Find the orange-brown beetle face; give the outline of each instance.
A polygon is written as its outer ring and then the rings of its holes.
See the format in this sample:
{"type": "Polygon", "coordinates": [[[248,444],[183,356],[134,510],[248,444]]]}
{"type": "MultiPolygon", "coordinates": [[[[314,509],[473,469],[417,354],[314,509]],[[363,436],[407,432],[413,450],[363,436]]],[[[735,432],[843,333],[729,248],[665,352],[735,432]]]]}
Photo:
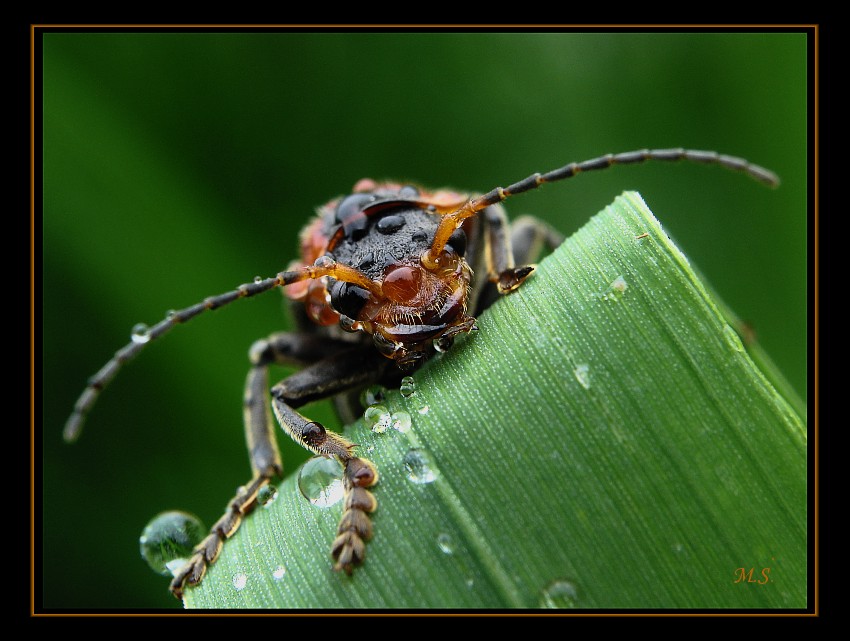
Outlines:
{"type": "Polygon", "coordinates": [[[439,350],[449,346],[454,335],[473,328],[474,320],[466,315],[472,272],[465,259],[467,239],[462,228],[455,231],[435,260],[429,254],[441,216],[431,203],[438,203],[442,207],[462,204],[466,198],[452,192],[422,193],[415,187],[368,182],[355,189],[353,194],[328,204],[302,235],[302,266],[329,259],[347,266],[356,273],[307,281],[288,287],[287,295],[305,304],[308,316],[319,325],[339,324],[349,331],[363,331],[371,335],[379,351],[402,366],[410,365],[430,355],[432,346],[439,350]]]}
{"type": "Polygon", "coordinates": [[[473,322],[466,314],[472,272],[463,258],[450,248],[443,252],[435,268],[426,267],[418,256],[390,264],[385,268],[381,285],[383,298],[372,297],[363,307],[357,320],[373,337],[374,342],[380,351],[402,365],[415,362],[428,355],[432,343],[438,349],[447,347],[455,334],[471,329],[473,322]]]}

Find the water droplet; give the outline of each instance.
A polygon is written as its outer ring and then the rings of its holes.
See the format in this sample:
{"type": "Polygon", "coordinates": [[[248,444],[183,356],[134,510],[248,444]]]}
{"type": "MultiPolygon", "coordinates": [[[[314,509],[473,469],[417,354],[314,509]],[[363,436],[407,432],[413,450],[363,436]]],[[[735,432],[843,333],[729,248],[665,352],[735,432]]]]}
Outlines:
{"type": "Polygon", "coordinates": [[[401,391],[403,397],[407,392],[406,401],[407,407],[412,411],[414,410],[420,414],[424,415],[427,414],[430,408],[423,398],[416,391],[413,387],[413,382],[411,377],[411,387],[405,387],[399,390],[401,391]]]}
{"type": "Polygon", "coordinates": [[[407,433],[411,427],[411,416],[406,412],[400,411],[392,414],[391,417],[391,426],[398,431],[402,433],[407,433]]]}
{"type": "Polygon", "coordinates": [[[170,319],[174,318],[177,314],[177,310],[172,309],[168,309],[166,313],[166,319],[170,319]]]}
{"type": "Polygon", "coordinates": [[[402,397],[407,398],[411,397],[416,392],[416,388],[414,379],[410,376],[406,376],[401,380],[400,389],[399,387],[402,397]]]}
{"type": "Polygon", "coordinates": [[[246,574],[242,573],[238,573],[233,575],[232,582],[234,587],[238,592],[245,588],[248,578],[246,574]]]}
{"type": "Polygon", "coordinates": [[[374,433],[385,433],[392,423],[392,416],[384,405],[372,405],[365,410],[364,415],[364,420],[374,433]]]}
{"type": "Polygon", "coordinates": [[[272,573],[273,578],[276,580],[281,580],[284,576],[286,572],[286,568],[282,565],[278,565],[272,573]]]}
{"type": "Polygon", "coordinates": [[[257,497],[257,503],[262,506],[268,508],[273,504],[278,495],[277,488],[271,485],[266,485],[259,490],[257,497]]]}
{"type": "Polygon", "coordinates": [[[573,372],[578,382],[586,389],[590,389],[591,385],[591,378],[588,364],[580,364],[575,367],[573,372]]]}
{"type": "Polygon", "coordinates": [[[436,480],[436,474],[433,469],[433,465],[430,456],[425,450],[419,449],[412,449],[407,452],[402,461],[407,471],[407,476],[409,480],[417,484],[427,484],[436,480]]]}
{"type": "Polygon", "coordinates": [[[737,352],[745,352],[745,348],[741,340],[739,335],[730,325],[726,324],[723,329],[724,337],[729,345],[737,352]]]}
{"type": "Polygon", "coordinates": [[[344,492],[342,479],[343,471],[341,466],[334,458],[314,457],[305,463],[299,472],[298,481],[298,486],[301,493],[309,502],[318,507],[326,508],[338,503],[343,497],[344,492]]]}
{"type": "Polygon", "coordinates": [[[169,511],[158,514],[146,525],[139,539],[141,555],[154,571],[164,576],[173,575],[172,568],[177,571],[191,555],[194,546],[198,544],[206,534],[206,529],[198,518],[188,513],[176,511],[169,511]]]}
{"type": "Polygon", "coordinates": [[[628,284],[621,274],[612,282],[606,290],[598,295],[599,298],[603,300],[616,302],[618,300],[623,296],[628,288],[628,284]]]}
{"type": "Polygon", "coordinates": [[[385,399],[387,390],[385,387],[378,385],[373,385],[362,392],[360,397],[361,405],[365,408],[382,403],[385,399]]]}
{"type": "Polygon", "coordinates": [[[575,584],[566,580],[560,579],[552,582],[543,590],[540,601],[539,607],[549,609],[561,609],[576,608],[578,599],[578,590],[575,584]]]}
{"type": "Polygon", "coordinates": [[[682,543],[676,542],[678,543],[673,543],[671,546],[671,550],[676,553],[680,553],[684,551],[684,546],[682,543]]]}
{"type": "Polygon", "coordinates": [[[150,335],[149,333],[150,329],[145,323],[138,323],[132,328],[131,337],[132,342],[139,344],[147,343],[150,339],[150,335]]]}
{"type": "Polygon", "coordinates": [[[450,535],[446,533],[442,533],[437,536],[437,544],[440,550],[445,554],[450,555],[454,553],[454,544],[452,539],[450,535]]]}
{"type": "Polygon", "coordinates": [[[172,560],[165,563],[165,567],[168,571],[166,575],[175,576],[180,571],[187,561],[187,558],[178,558],[172,560]]]}
{"type": "Polygon", "coordinates": [[[436,352],[443,353],[447,352],[452,346],[455,338],[451,337],[441,336],[433,341],[433,346],[436,352]]]}
{"type": "Polygon", "coordinates": [[[254,277],[253,281],[257,284],[261,283],[263,280],[263,279],[260,275],[254,277]]]}

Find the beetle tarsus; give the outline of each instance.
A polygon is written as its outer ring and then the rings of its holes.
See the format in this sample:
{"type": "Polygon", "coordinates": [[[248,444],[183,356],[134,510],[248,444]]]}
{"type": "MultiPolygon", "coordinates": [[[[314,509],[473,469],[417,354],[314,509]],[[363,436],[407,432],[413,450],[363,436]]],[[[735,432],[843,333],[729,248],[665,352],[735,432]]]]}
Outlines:
{"type": "Polygon", "coordinates": [[[345,494],[343,513],[339,523],[337,536],[331,547],[331,555],[335,562],[334,569],[350,575],[354,567],[362,563],[365,558],[365,542],[372,537],[372,525],[369,516],[377,507],[377,500],[367,488],[374,486],[378,480],[378,474],[373,464],[365,459],[354,457],[344,461],[343,485],[345,494]]]}
{"type": "Polygon", "coordinates": [[[258,492],[270,483],[272,475],[261,475],[256,477],[248,484],[240,488],[236,495],[229,503],[224,515],[214,524],[209,533],[193,550],[192,556],[188,560],[175,575],[170,585],[170,590],[175,597],[179,599],[183,597],[186,585],[195,585],[201,581],[208,567],[218,558],[225,540],[233,536],[240,526],[244,516],[256,506],[258,492]]]}
{"type": "Polygon", "coordinates": [[[535,267],[530,265],[505,270],[499,274],[497,286],[500,294],[505,294],[516,290],[526,279],[534,271],[535,267]]]}

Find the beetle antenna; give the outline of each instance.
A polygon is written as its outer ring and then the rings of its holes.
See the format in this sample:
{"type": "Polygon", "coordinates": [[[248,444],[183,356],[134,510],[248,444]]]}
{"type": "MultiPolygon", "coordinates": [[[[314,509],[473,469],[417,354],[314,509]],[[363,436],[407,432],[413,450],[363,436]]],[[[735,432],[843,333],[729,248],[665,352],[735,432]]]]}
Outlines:
{"type": "Polygon", "coordinates": [[[87,416],[100,394],[117,374],[124,364],[136,357],[150,342],[161,337],[178,325],[186,322],[206,311],[217,309],[242,298],[248,298],[265,292],[277,287],[283,287],[305,280],[331,276],[337,280],[354,283],[366,289],[375,296],[382,296],[380,284],[370,279],[361,271],[336,262],[328,256],[321,256],[314,265],[278,273],[275,277],[263,279],[258,277],[254,282],[240,285],[235,289],[219,295],[209,297],[198,303],[178,311],[169,312],[165,318],[151,327],[137,325],[133,330],[131,342],[119,349],[109,361],[90,378],[86,387],[75,404],[73,412],[66,422],[63,433],[65,441],[72,442],[77,439],[87,416]]]}
{"type": "Polygon", "coordinates": [[[456,211],[445,215],[441,221],[429,252],[429,258],[436,260],[452,233],[463,219],[467,218],[488,207],[515,195],[538,188],[544,184],[557,182],[588,171],[603,170],[616,165],[635,164],[650,161],[688,161],[697,163],[718,165],[730,170],[741,172],[770,187],[777,187],[780,181],[777,175],[771,171],[741,158],[712,151],[693,150],[680,148],[653,150],[646,149],[615,154],[609,154],[581,162],[573,162],[562,167],[543,174],[535,173],[505,188],[498,187],[483,195],[471,199],[456,211]]]}

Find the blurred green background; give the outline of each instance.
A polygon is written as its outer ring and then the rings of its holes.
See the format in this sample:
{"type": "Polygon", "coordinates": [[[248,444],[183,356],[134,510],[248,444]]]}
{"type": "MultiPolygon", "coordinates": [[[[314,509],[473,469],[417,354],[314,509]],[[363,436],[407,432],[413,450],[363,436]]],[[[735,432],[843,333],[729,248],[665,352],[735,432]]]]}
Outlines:
{"type": "MultiPolygon", "coordinates": [[[[42,578],[35,591],[45,608],[179,608],[167,591],[167,578],[154,576],[138,555],[138,536],[149,519],[164,509],[184,509],[214,523],[234,492],[250,475],[241,423],[241,399],[249,346],[255,339],[288,326],[279,294],[271,293],[200,317],[151,346],[119,376],[100,399],[77,445],[63,444],[61,428],[85,382],[128,338],[135,322],[155,323],[167,312],[284,268],[295,255],[297,235],[317,205],[350,189],[361,177],[396,178],[481,192],[573,161],[636,148],[682,146],[741,155],[777,171],[784,183],[775,191],[720,168],[659,164],[617,168],[544,188],[506,203],[511,214],[533,213],[569,234],[625,189],[637,189],[673,237],[731,307],[752,325],[759,340],[804,399],[807,387],[807,42],[804,33],[366,33],[255,32],[75,33],[43,33],[44,196],[43,233],[43,415],[42,578]]],[[[292,471],[305,454],[281,436],[285,466],[292,471]]],[[[331,426],[339,426],[326,404],[308,410],[308,415],[331,426]]]]}

